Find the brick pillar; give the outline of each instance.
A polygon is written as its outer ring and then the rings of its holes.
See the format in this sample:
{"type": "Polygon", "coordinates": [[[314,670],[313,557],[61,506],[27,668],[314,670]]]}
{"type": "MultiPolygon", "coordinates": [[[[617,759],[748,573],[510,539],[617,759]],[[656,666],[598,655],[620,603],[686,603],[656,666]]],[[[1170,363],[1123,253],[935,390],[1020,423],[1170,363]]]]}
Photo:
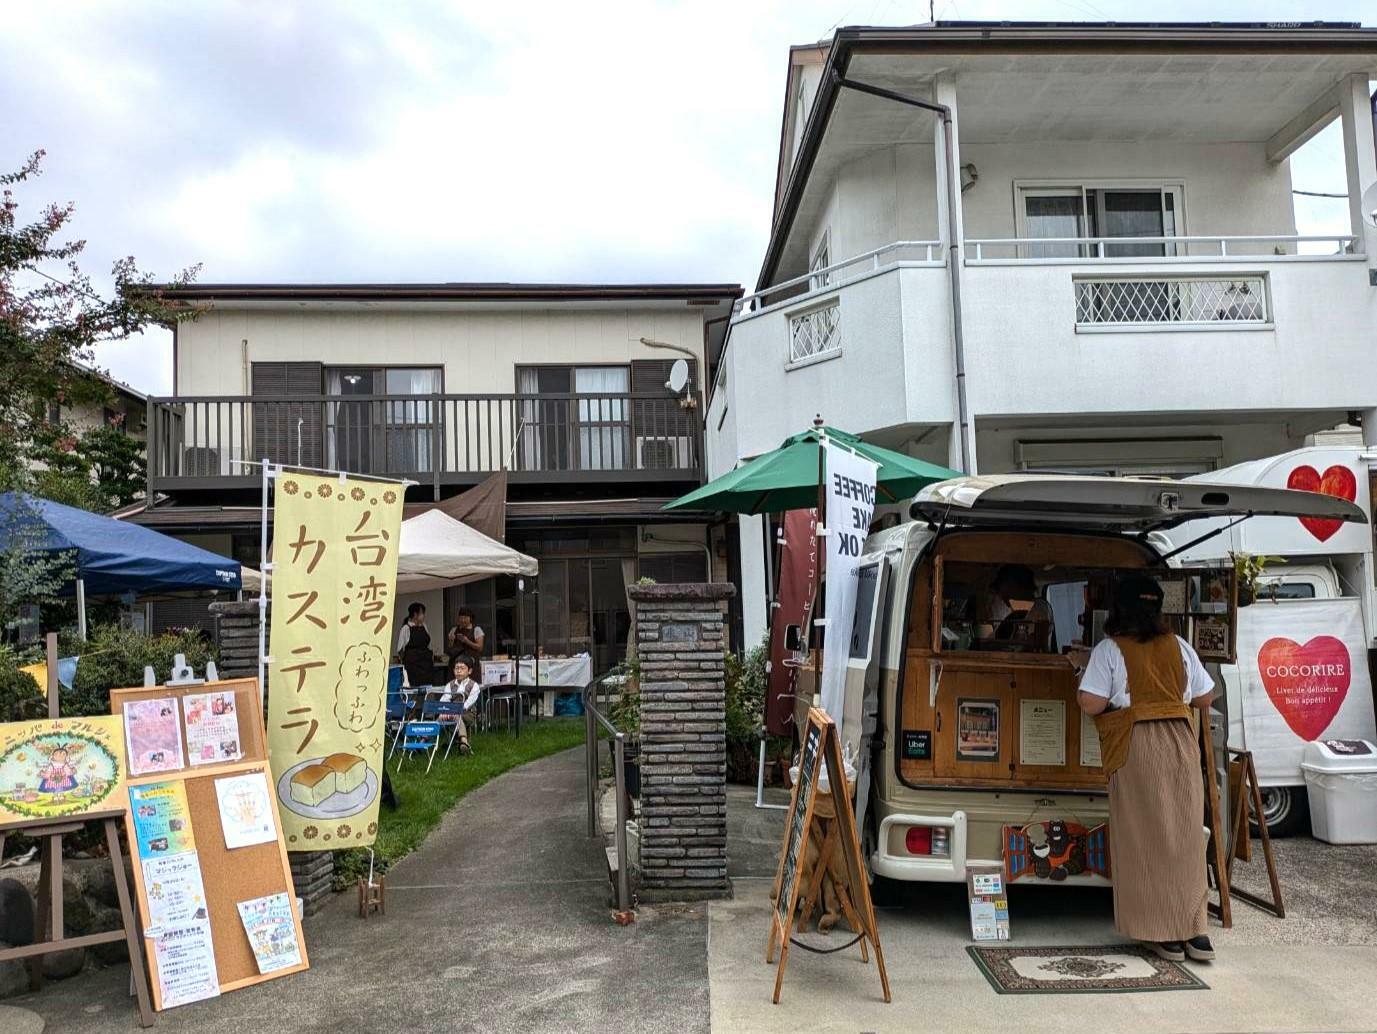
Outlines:
{"type": "Polygon", "coordinates": [[[216,634],[219,656],[218,670],[222,678],[258,677],[259,621],[259,601],[255,598],[251,600],[214,602],[209,605],[209,609],[216,619],[216,634]]]}
{"type": "Polygon", "coordinates": [[[647,901],[692,900],[730,896],[726,851],[725,633],[723,611],[736,590],[729,584],[660,584],[631,587],[627,593],[636,605],[637,649],[641,666],[641,757],[640,898],[647,901]]]}

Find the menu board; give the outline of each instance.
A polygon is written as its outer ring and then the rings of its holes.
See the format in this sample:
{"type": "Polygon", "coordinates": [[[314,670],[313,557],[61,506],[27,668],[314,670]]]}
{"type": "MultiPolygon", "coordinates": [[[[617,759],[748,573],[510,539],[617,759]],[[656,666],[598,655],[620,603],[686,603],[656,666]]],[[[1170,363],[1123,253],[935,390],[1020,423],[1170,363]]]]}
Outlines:
{"type": "Polygon", "coordinates": [[[1064,766],[1066,762],[1066,702],[1058,699],[1023,699],[1020,703],[1019,746],[1020,764],[1034,766],[1064,766]]]}

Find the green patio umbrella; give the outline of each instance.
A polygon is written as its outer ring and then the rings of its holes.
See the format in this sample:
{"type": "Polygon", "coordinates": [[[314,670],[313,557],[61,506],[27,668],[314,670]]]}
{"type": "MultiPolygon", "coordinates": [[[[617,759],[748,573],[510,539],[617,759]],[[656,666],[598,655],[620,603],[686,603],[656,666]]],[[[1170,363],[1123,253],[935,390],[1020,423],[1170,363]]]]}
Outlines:
{"type": "Polygon", "coordinates": [[[928,484],[962,476],[959,472],[864,442],[856,436],[818,423],[813,428],[787,438],[780,448],[754,458],[738,468],[665,505],[664,510],[691,510],[757,514],[809,508],[819,505],[820,441],[829,438],[877,464],[877,502],[888,503],[911,497],[928,484]]]}

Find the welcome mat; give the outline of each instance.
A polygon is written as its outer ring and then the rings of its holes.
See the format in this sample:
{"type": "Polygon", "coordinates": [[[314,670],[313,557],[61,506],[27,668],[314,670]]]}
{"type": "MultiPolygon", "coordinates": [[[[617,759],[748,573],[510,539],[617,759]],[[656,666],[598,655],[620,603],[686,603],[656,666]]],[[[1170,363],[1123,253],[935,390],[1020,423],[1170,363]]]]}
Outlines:
{"type": "Polygon", "coordinates": [[[1207,990],[1209,986],[1180,964],[1162,959],[1140,944],[1061,947],[1003,947],[967,946],[968,953],[997,993],[1017,994],[1114,993],[1177,990],[1207,990]]]}

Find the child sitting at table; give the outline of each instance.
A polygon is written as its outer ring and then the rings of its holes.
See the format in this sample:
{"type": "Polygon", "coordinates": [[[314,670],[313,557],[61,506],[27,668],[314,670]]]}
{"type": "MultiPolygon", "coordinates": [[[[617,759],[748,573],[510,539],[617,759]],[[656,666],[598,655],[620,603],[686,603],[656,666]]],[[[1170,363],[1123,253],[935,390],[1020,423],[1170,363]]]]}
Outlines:
{"type": "MultiPolygon", "coordinates": [[[[463,710],[466,714],[477,705],[482,687],[471,677],[476,666],[470,657],[461,655],[454,659],[452,670],[453,679],[445,685],[440,697],[441,702],[461,702],[463,710]]],[[[460,754],[470,753],[467,731],[463,715],[456,715],[460,754]]]]}

